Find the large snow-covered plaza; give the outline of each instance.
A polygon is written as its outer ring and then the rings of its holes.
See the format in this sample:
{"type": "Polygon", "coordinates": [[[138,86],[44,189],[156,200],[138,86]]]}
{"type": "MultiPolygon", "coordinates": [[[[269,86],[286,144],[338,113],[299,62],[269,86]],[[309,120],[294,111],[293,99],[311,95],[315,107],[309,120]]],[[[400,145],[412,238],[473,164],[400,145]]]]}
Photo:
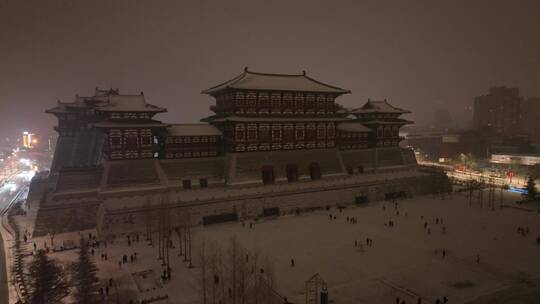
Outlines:
{"type": "MultiPolygon", "coordinates": [[[[417,303],[417,298],[422,297],[424,303],[434,303],[445,296],[453,303],[466,303],[499,291],[509,295],[513,293],[528,293],[522,289],[540,290],[540,246],[535,242],[540,233],[540,214],[513,208],[500,209],[497,201],[495,211],[484,202],[482,208],[475,199],[471,207],[465,195],[456,194],[453,198],[440,199],[428,196],[399,201],[395,210],[395,204],[379,202],[365,207],[347,208],[340,212],[336,209],[298,216],[291,216],[258,223],[251,229],[235,224],[205,228],[197,237],[220,241],[235,235],[246,244],[253,244],[270,257],[275,264],[279,291],[295,303],[303,303],[305,299],[305,281],[316,272],[328,283],[329,298],[337,303],[394,303],[397,296],[409,303],[417,303]],[[517,233],[518,226],[530,231],[526,236],[517,233]],[[347,218],[356,217],[356,224],[347,223],[347,218]],[[372,246],[366,246],[366,237],[372,240],[372,246]],[[384,225],[393,220],[394,227],[384,225]],[[295,259],[295,267],[291,267],[291,259],[295,259]],[[329,214],[338,217],[331,220],[329,214]]],[[[537,290],[535,302],[539,295],[537,290]]]]}
{"type": "MultiPolygon", "coordinates": [[[[540,245],[536,243],[540,234],[540,215],[533,206],[518,207],[514,202],[518,196],[505,195],[505,206],[515,206],[500,208],[498,197],[493,208],[484,200],[482,208],[475,197],[471,206],[465,193],[456,193],[451,197],[424,196],[392,202],[377,202],[356,206],[349,206],[341,211],[335,208],[250,222],[221,224],[194,228],[193,268],[188,268],[183,256],[178,256],[177,239],[172,239],[176,247],[171,249],[172,280],[162,284],[158,278],[163,268],[157,258],[157,246],[151,247],[140,238],[139,242],[134,241],[128,246],[126,236],[118,237],[114,243],[96,249],[95,258],[104,287],[111,278],[114,282],[109,295],[121,303],[167,295],[168,299],[156,303],[200,303],[200,266],[197,261],[199,246],[204,239],[205,244],[215,243],[226,250],[234,235],[246,249],[256,249],[260,254],[269,258],[273,266],[277,283],[275,289],[292,303],[305,303],[306,281],[317,272],[327,284],[330,303],[395,303],[397,297],[406,303],[417,303],[420,296],[423,303],[435,303],[436,299],[448,298],[450,303],[514,303],[508,300],[514,297],[520,300],[515,303],[537,303],[539,295],[540,261],[540,245]],[[136,252],[136,261],[118,265],[125,253],[128,258],[136,252]],[[105,252],[108,256],[107,261],[99,257],[105,252]],[[372,246],[366,244],[366,238],[372,239],[372,246]],[[518,227],[523,227],[524,233],[518,233],[518,227]]],[[[54,258],[67,265],[77,257],[75,249],[50,254],[54,258]]],[[[76,241],[78,233],[57,235],[54,243],[59,244],[68,239],[76,241]]],[[[29,241],[28,250],[34,241],[39,248],[50,238],[44,237],[29,241]]],[[[19,217],[19,223],[23,225],[24,217],[19,217]]]]}

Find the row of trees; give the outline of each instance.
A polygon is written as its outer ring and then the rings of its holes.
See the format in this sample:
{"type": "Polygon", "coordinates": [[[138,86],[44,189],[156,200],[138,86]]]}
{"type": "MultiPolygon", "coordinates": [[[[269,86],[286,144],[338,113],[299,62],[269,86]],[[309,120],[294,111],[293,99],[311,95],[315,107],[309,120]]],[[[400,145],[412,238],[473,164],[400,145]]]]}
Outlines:
{"type": "Polygon", "coordinates": [[[64,271],[64,268],[48,257],[45,250],[38,250],[29,268],[29,303],[34,304],[39,304],[60,303],[69,293],[69,285],[74,286],[74,292],[73,296],[75,303],[88,304],[99,303],[99,288],[97,276],[96,277],[97,268],[89,252],[87,242],[83,239],[81,239],[78,261],[70,266],[69,271],[64,271]]]}
{"type": "Polygon", "coordinates": [[[202,304],[208,304],[223,303],[240,304],[249,303],[260,304],[283,303],[283,300],[274,290],[276,283],[275,275],[273,265],[267,257],[262,257],[257,250],[250,250],[243,248],[235,237],[232,237],[226,248],[222,248],[215,242],[208,243],[202,239],[198,252],[199,280],[199,290],[202,304]]]}
{"type": "Polygon", "coordinates": [[[161,198],[161,205],[157,208],[152,208],[149,200],[147,201],[145,211],[145,230],[146,239],[152,247],[157,245],[158,258],[166,269],[169,280],[171,276],[170,258],[171,252],[171,247],[173,247],[173,233],[175,233],[178,239],[178,256],[184,256],[184,262],[189,263],[189,268],[193,267],[192,251],[193,231],[191,221],[191,216],[188,210],[179,209],[173,212],[167,206],[167,196],[161,198]],[[157,241],[153,238],[157,232],[157,241]]]}

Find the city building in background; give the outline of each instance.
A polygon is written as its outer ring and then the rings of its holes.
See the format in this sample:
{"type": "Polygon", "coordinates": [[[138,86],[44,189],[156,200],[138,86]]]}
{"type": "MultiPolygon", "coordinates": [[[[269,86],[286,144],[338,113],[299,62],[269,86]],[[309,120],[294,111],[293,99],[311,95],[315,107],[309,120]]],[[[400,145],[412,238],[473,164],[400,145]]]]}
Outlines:
{"type": "Polygon", "coordinates": [[[34,144],[37,144],[37,139],[35,139],[35,134],[31,133],[27,132],[29,131],[24,131],[26,132],[23,132],[23,147],[26,148],[33,148],[34,144]]]}
{"type": "Polygon", "coordinates": [[[460,154],[471,155],[476,158],[488,158],[489,137],[486,136],[477,131],[471,130],[450,130],[446,132],[412,132],[408,133],[404,142],[408,146],[412,148],[418,153],[415,154],[423,160],[438,162],[451,162],[459,159],[460,154]]]}
{"type": "Polygon", "coordinates": [[[473,113],[474,127],[477,129],[489,128],[495,131],[495,133],[505,136],[509,136],[519,134],[520,130],[520,121],[523,117],[521,109],[523,98],[520,94],[518,88],[508,88],[503,86],[501,87],[490,87],[488,95],[477,96],[474,101],[474,115],[473,113]]]}
{"type": "Polygon", "coordinates": [[[490,162],[500,164],[512,164],[530,166],[540,165],[540,155],[534,155],[512,154],[492,154],[491,157],[490,162]]]}
{"type": "Polygon", "coordinates": [[[474,107],[473,124],[476,130],[487,129],[492,129],[498,136],[505,137],[514,137],[518,136],[526,138],[526,140],[532,143],[540,143],[540,132],[538,132],[540,125],[540,98],[525,98],[521,96],[518,88],[508,88],[503,86],[501,87],[491,87],[488,95],[477,96],[474,101],[474,107]]]}
{"type": "Polygon", "coordinates": [[[48,142],[44,141],[42,137],[39,135],[35,133],[31,133],[27,131],[24,131],[22,135],[22,144],[21,148],[32,150],[40,150],[45,151],[48,147],[48,142]]]}
{"type": "Polygon", "coordinates": [[[526,134],[531,142],[536,144],[540,144],[540,97],[531,97],[523,101],[521,109],[522,109],[523,115],[521,122],[521,133],[526,134]]]}

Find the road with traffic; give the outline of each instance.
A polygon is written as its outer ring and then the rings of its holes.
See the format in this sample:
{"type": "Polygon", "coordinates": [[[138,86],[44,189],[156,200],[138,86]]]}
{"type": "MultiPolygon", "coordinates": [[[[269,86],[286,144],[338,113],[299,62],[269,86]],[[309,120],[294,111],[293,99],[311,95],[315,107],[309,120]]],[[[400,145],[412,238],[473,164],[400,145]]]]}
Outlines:
{"type": "MultiPolygon", "coordinates": [[[[28,186],[33,175],[32,171],[22,171],[13,175],[12,175],[0,189],[0,215],[4,217],[11,205],[20,200],[25,198],[27,194],[28,186]]],[[[6,263],[6,254],[4,244],[4,235],[0,235],[0,303],[8,303],[9,295],[7,273],[9,271],[9,267],[6,263]]]]}

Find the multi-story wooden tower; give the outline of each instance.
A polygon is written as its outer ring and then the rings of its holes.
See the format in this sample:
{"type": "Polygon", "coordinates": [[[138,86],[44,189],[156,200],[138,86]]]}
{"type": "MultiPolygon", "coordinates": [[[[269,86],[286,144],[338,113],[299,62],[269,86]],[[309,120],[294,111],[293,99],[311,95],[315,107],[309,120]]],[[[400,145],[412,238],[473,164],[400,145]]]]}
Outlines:
{"type": "Polygon", "coordinates": [[[405,125],[412,124],[412,122],[399,117],[403,114],[407,114],[412,112],[390,105],[386,99],[382,101],[374,101],[370,100],[360,108],[349,111],[349,113],[354,117],[353,121],[360,123],[372,131],[366,135],[367,141],[366,140],[367,146],[363,148],[373,148],[396,147],[398,146],[401,139],[399,136],[399,129],[405,125]]]}
{"type": "Polygon", "coordinates": [[[309,149],[331,148],[335,147],[336,127],[337,123],[346,119],[336,116],[337,106],[334,100],[340,95],[350,93],[350,91],[323,83],[307,76],[305,72],[298,75],[272,74],[251,72],[246,68],[242,74],[230,80],[202,92],[212,96],[216,99],[216,105],[211,108],[216,114],[203,120],[216,126],[222,131],[226,150],[232,152],[309,149]]]}
{"type": "Polygon", "coordinates": [[[100,165],[102,159],[108,160],[129,159],[141,159],[159,157],[163,154],[157,137],[164,137],[168,125],[152,119],[155,114],[164,112],[168,110],[146,103],[143,93],[136,95],[122,95],[116,90],[101,90],[96,88],[94,96],[88,97],[76,96],[74,102],[58,102],[56,106],[45,111],[58,117],[58,124],[55,128],[59,135],[55,154],[51,168],[52,173],[64,168],[75,167],[81,168],[100,165]]]}
{"type": "Polygon", "coordinates": [[[164,108],[162,108],[146,103],[143,93],[139,95],[110,95],[107,102],[98,105],[95,109],[97,116],[103,119],[99,122],[92,125],[101,130],[105,136],[103,148],[102,152],[106,159],[110,160],[123,159],[142,159],[155,158],[159,157],[160,147],[158,144],[158,137],[165,133],[165,129],[168,125],[152,119],[155,114],[168,111],[164,108]]]}

